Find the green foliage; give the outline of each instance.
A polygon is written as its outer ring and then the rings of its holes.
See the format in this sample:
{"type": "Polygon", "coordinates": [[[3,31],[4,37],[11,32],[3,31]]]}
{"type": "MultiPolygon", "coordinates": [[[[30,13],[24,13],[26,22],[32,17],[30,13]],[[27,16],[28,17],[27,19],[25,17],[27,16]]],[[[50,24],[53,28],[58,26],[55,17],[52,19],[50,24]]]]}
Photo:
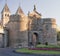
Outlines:
{"type": "Polygon", "coordinates": [[[60,54],[60,51],[48,51],[44,50],[46,51],[42,50],[30,50],[26,48],[20,48],[22,49],[17,49],[16,52],[21,53],[19,52],[24,53],[35,54],[60,54]]]}
{"type": "Polygon", "coordinates": [[[46,42],[45,45],[48,45],[48,42],[46,42]]]}
{"type": "Polygon", "coordinates": [[[38,44],[41,44],[41,42],[38,42],[38,44]]]}
{"type": "Polygon", "coordinates": [[[55,46],[57,45],[45,45],[41,44],[36,46],[38,48],[60,48],[60,46],[59,45],[55,46]]]}

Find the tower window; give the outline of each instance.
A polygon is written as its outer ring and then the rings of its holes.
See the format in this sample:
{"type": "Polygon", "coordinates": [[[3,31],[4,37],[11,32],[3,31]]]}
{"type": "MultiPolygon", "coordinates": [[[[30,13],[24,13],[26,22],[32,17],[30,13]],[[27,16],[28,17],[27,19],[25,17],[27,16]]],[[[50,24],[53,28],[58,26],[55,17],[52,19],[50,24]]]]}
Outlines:
{"type": "Polygon", "coordinates": [[[9,17],[9,13],[7,16],[9,17]]]}
{"type": "Polygon", "coordinates": [[[6,17],[6,14],[5,15],[6,17]]]}
{"type": "Polygon", "coordinates": [[[4,15],[9,17],[9,14],[6,14],[4,15]]]}

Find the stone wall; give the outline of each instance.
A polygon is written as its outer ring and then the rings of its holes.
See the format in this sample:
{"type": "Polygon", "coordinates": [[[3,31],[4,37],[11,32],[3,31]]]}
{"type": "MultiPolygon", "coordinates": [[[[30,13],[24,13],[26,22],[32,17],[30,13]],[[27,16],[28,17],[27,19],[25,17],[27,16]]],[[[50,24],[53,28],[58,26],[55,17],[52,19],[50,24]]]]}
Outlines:
{"type": "Polygon", "coordinates": [[[0,47],[3,47],[3,34],[0,33],[0,47]]]}
{"type": "Polygon", "coordinates": [[[54,45],[52,44],[56,45],[57,43],[57,37],[56,26],[56,22],[53,21],[56,21],[52,18],[46,18],[48,19],[44,19],[43,24],[44,22],[44,36],[47,36],[45,38],[45,42],[48,42],[48,44],[54,45]],[[54,23],[54,24],[53,25],[53,23],[54,23]]]}
{"type": "Polygon", "coordinates": [[[38,38],[39,38],[39,42],[43,43],[41,44],[45,44],[47,41],[49,45],[50,44],[54,45],[52,44],[56,45],[57,43],[57,38],[56,27],[56,23],[55,19],[51,18],[43,18],[39,19],[33,18],[35,19],[32,19],[31,25],[31,29],[29,31],[29,37],[30,43],[32,41],[32,37],[34,33],[37,33],[38,35],[37,39],[38,38]]]}
{"type": "MultiPolygon", "coordinates": [[[[24,45],[24,46],[27,46],[28,45],[28,32],[27,29],[25,29],[26,28],[26,26],[24,26],[24,24],[21,25],[21,19],[20,16],[17,15],[14,15],[10,17],[10,20],[9,23],[7,24],[7,27],[9,29],[9,44],[10,46],[15,47],[21,45],[22,46],[24,45]],[[24,28],[22,28],[24,31],[21,30],[22,25],[24,28]],[[27,44],[25,45],[25,44],[27,44]],[[25,30],[24,29],[25,29],[25,30]]],[[[25,23],[26,24],[27,22],[25,23]]],[[[27,21],[25,20],[25,21],[27,21]]]]}

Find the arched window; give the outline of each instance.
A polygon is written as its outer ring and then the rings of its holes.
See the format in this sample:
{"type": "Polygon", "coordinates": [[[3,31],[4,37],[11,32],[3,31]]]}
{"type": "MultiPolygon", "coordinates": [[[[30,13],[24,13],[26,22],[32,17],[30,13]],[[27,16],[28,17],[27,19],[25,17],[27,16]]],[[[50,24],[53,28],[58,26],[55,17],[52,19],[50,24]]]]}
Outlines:
{"type": "Polygon", "coordinates": [[[7,16],[7,14],[4,15],[7,16]]]}
{"type": "Polygon", "coordinates": [[[5,16],[9,17],[9,14],[5,14],[5,16]]]}
{"type": "Polygon", "coordinates": [[[6,15],[9,17],[9,14],[6,15]]]}

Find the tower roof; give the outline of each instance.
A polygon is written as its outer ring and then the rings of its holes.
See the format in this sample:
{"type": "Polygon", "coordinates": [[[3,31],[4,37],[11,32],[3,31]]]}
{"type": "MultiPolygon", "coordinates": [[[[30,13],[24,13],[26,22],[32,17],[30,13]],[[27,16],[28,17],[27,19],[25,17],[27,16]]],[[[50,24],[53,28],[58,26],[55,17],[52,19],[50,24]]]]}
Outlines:
{"type": "Polygon", "coordinates": [[[24,14],[20,6],[19,6],[16,12],[16,14],[20,14],[18,15],[23,14],[24,14]]]}
{"type": "Polygon", "coordinates": [[[8,9],[7,3],[6,3],[1,13],[6,12],[10,12],[9,7],[8,9]]]}
{"type": "Polygon", "coordinates": [[[37,12],[35,4],[34,7],[33,11],[28,14],[28,16],[32,17],[41,18],[42,14],[41,16],[41,13],[37,12]]]}

